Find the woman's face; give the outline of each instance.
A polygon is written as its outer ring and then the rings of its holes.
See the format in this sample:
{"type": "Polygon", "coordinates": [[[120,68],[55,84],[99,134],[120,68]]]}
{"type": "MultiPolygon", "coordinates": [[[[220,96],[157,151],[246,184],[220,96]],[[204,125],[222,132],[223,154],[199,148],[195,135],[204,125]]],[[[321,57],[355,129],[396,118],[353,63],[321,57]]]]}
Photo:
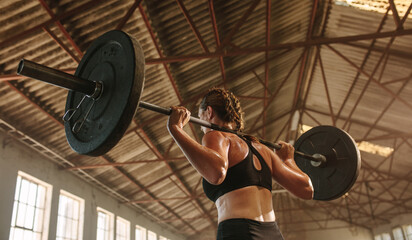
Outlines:
{"type": "MultiPolygon", "coordinates": [[[[210,122],[209,121],[209,119],[207,117],[207,110],[208,109],[204,110],[200,108],[199,107],[198,115],[199,119],[206,121],[210,122]]],[[[205,133],[209,130],[209,128],[202,126],[201,125],[201,130],[204,134],[205,133]]]]}

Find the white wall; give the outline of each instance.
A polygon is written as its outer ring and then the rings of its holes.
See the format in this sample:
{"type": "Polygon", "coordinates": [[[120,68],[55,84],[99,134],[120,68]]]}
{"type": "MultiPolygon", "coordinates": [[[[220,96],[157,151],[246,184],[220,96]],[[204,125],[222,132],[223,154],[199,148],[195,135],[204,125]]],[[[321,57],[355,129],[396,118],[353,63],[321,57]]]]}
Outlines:
{"type": "Polygon", "coordinates": [[[296,225],[288,226],[286,231],[283,232],[286,240],[346,240],[373,240],[373,236],[372,232],[368,229],[361,227],[355,226],[343,221],[337,220],[329,220],[326,225],[325,221],[318,224],[314,223],[308,223],[302,224],[298,226],[296,225]],[[319,229],[321,227],[324,229],[319,229]]]}
{"type": "Polygon", "coordinates": [[[13,138],[0,131],[0,231],[0,239],[8,239],[10,229],[15,188],[18,170],[22,171],[38,179],[53,185],[52,202],[48,239],[55,239],[56,233],[58,203],[60,191],[62,189],[84,199],[85,203],[84,234],[82,239],[87,240],[96,239],[96,224],[97,226],[96,209],[99,206],[131,222],[131,239],[134,239],[134,229],[136,224],[146,228],[158,234],[173,240],[182,240],[186,238],[172,233],[166,230],[157,224],[138,214],[134,208],[121,203],[117,200],[73,174],[67,171],[59,169],[59,166],[13,138]]]}
{"type": "Polygon", "coordinates": [[[324,230],[312,231],[306,232],[306,240],[331,240],[329,239],[338,240],[374,240],[370,231],[366,229],[358,227],[349,227],[347,228],[324,230]]]}

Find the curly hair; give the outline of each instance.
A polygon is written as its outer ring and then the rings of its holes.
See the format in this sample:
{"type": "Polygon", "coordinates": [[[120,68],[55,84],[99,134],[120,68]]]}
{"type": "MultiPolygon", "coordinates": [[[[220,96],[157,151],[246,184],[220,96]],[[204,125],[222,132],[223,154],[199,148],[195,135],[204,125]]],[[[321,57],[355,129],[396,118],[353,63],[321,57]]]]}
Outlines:
{"type": "Polygon", "coordinates": [[[200,104],[200,109],[206,110],[208,106],[211,106],[218,116],[220,118],[224,121],[230,123],[234,122],[236,125],[236,129],[234,130],[241,131],[244,129],[243,112],[238,99],[232,92],[222,89],[218,88],[211,88],[208,92],[203,98],[200,104]]]}

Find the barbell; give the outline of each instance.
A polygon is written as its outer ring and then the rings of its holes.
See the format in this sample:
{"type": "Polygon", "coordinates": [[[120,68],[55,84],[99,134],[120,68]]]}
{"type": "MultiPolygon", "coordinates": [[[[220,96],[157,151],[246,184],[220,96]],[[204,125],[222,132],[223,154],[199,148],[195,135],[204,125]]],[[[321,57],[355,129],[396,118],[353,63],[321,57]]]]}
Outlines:
{"type": "MultiPolygon", "coordinates": [[[[66,102],[65,113],[63,117],[67,141],[73,150],[81,155],[99,156],[104,154],[114,147],[120,140],[126,131],[139,107],[167,115],[171,115],[171,109],[162,107],[149,103],[140,100],[144,85],[145,63],[143,50],[137,40],[122,31],[112,30],[102,35],[92,42],[73,75],[38,64],[24,59],[20,61],[17,71],[18,74],[39,80],[69,90],[66,102]]],[[[311,129],[298,138],[294,146],[296,163],[311,179],[314,189],[314,200],[332,200],[344,195],[354,184],[358,176],[361,163],[360,153],[355,142],[347,132],[332,126],[319,126],[311,129]]],[[[233,133],[243,137],[244,133],[239,132],[216,125],[192,116],[189,121],[215,130],[233,133]]],[[[272,149],[281,149],[280,145],[262,139],[258,140],[272,149]]]]}

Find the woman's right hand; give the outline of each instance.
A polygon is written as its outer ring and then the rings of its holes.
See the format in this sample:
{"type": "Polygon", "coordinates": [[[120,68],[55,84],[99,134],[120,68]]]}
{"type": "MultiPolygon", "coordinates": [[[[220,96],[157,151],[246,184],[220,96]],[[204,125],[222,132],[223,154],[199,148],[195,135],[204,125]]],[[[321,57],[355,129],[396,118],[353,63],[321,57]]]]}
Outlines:
{"type": "Polygon", "coordinates": [[[290,144],[283,141],[279,141],[278,144],[282,147],[278,150],[276,150],[276,153],[281,160],[284,161],[288,160],[289,159],[294,159],[294,147],[290,144]]]}
{"type": "Polygon", "coordinates": [[[184,107],[180,106],[172,106],[171,109],[172,111],[169,117],[168,122],[168,128],[170,131],[170,127],[174,125],[175,125],[180,128],[182,128],[189,122],[191,114],[191,112],[184,107]]]}

